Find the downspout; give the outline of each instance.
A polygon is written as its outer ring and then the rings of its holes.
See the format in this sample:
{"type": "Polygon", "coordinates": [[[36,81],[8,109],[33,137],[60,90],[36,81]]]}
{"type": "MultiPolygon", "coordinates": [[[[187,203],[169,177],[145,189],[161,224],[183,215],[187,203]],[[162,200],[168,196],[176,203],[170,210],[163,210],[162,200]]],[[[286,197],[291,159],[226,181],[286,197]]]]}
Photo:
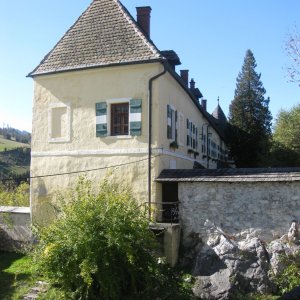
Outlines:
{"type": "Polygon", "coordinates": [[[151,170],[151,166],[152,146],[151,148],[152,142],[152,89],[153,81],[155,80],[166,73],[167,71],[166,61],[165,60],[163,64],[164,68],[164,71],[156,75],[149,79],[148,92],[148,121],[149,125],[148,130],[148,212],[149,222],[151,219],[151,178],[152,174],[151,170]]]}

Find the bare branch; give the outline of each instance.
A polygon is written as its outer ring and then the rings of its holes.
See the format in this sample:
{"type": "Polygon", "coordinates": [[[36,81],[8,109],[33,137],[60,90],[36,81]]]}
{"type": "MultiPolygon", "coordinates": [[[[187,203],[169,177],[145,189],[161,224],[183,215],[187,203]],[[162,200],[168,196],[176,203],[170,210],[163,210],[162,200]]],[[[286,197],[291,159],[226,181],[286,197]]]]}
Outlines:
{"type": "Polygon", "coordinates": [[[296,26],[293,32],[293,33],[289,34],[287,39],[285,43],[285,51],[290,60],[290,64],[287,68],[287,70],[288,76],[291,82],[295,82],[299,84],[300,87],[300,34],[296,26]]]}

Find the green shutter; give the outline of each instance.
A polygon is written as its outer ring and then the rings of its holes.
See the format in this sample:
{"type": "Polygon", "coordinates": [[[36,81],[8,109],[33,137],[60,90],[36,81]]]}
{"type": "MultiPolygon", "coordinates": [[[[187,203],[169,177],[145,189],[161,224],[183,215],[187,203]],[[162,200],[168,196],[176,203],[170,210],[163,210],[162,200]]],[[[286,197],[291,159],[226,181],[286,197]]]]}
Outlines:
{"type": "Polygon", "coordinates": [[[175,141],[177,144],[178,136],[178,114],[176,109],[175,114],[175,141]]]}
{"type": "Polygon", "coordinates": [[[99,102],[101,103],[96,103],[96,137],[103,137],[107,136],[107,103],[105,102],[99,102]]]}
{"type": "Polygon", "coordinates": [[[193,144],[192,142],[193,148],[194,150],[196,147],[195,131],[195,126],[193,123],[192,128],[192,134],[193,140],[192,138],[193,144]]]}
{"type": "Polygon", "coordinates": [[[190,128],[190,123],[188,118],[187,121],[187,146],[191,145],[190,144],[190,134],[189,136],[190,128]]]}
{"type": "Polygon", "coordinates": [[[130,102],[130,135],[133,136],[140,136],[142,131],[142,100],[140,99],[131,99],[130,102]]]}
{"type": "Polygon", "coordinates": [[[167,138],[170,139],[172,138],[172,110],[169,104],[167,104],[167,138]]]}
{"type": "Polygon", "coordinates": [[[105,102],[99,102],[101,103],[96,103],[96,116],[105,115],[107,114],[107,103],[105,102]]]}

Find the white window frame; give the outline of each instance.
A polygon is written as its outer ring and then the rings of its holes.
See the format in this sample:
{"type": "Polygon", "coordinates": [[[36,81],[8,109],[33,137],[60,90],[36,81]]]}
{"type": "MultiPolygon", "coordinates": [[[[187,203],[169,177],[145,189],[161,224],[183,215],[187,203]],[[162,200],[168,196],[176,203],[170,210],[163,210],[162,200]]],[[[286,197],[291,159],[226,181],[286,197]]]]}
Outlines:
{"type": "Polygon", "coordinates": [[[59,102],[55,103],[49,103],[48,108],[48,142],[55,143],[70,142],[71,140],[71,107],[70,103],[64,103],[59,102]],[[57,138],[53,138],[52,135],[53,135],[52,130],[52,118],[53,110],[57,108],[66,108],[67,112],[67,127],[66,125],[67,131],[66,136],[57,138]]]}

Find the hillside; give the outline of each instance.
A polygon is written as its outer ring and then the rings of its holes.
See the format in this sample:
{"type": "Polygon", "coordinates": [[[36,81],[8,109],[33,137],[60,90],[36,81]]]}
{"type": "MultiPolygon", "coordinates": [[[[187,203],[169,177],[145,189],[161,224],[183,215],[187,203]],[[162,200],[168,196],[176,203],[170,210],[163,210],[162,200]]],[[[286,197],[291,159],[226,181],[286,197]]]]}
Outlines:
{"type": "Polygon", "coordinates": [[[2,151],[15,149],[16,148],[30,148],[30,146],[31,145],[22,143],[12,140],[5,139],[1,134],[0,137],[0,152],[2,151]]]}
{"type": "Polygon", "coordinates": [[[11,178],[27,177],[29,175],[30,161],[30,145],[28,144],[18,142],[14,140],[9,139],[5,139],[4,136],[0,136],[0,179],[11,178]]]}

